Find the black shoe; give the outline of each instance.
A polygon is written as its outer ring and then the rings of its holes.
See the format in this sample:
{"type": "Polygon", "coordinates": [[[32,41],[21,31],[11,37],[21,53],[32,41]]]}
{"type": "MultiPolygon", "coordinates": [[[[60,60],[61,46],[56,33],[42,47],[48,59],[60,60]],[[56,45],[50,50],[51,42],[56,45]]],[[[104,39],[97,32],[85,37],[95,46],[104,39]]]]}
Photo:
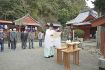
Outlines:
{"type": "Polygon", "coordinates": [[[54,57],[54,55],[49,56],[52,57],[54,57]]]}
{"type": "Polygon", "coordinates": [[[48,57],[44,57],[46,58],[50,58],[50,56],[48,57]]]}

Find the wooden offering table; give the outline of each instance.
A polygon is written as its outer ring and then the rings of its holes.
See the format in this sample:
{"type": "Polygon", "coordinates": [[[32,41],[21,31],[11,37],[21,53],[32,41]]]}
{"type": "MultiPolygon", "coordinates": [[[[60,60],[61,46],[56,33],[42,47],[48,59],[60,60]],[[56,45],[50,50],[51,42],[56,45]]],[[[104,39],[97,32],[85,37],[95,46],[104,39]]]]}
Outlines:
{"type": "Polygon", "coordinates": [[[75,50],[67,50],[69,49],[62,50],[63,54],[63,58],[64,66],[67,70],[70,70],[70,58],[72,53],[75,53],[73,54],[74,58],[73,56],[73,61],[76,62],[74,63],[79,65],[79,54],[80,48],[76,48],[75,50]]]}
{"type": "Polygon", "coordinates": [[[74,64],[78,64],[79,66],[79,54],[80,48],[78,48],[78,46],[79,42],[70,42],[65,44],[67,44],[67,49],[62,50],[63,54],[64,67],[68,70],[70,70],[70,59],[72,53],[73,56],[73,62],[74,64]]]}
{"type": "Polygon", "coordinates": [[[68,48],[67,47],[68,51],[72,51],[73,58],[73,62],[74,64],[78,64],[79,66],[79,63],[77,59],[80,59],[78,58],[79,56],[79,52],[80,48],[78,48],[78,44],[81,42],[69,42],[71,43],[66,43],[68,48]]]}
{"type": "Polygon", "coordinates": [[[68,47],[60,47],[62,48],[57,48],[57,63],[60,64],[62,63],[63,57],[62,59],[63,55],[62,57],[62,51],[60,50],[63,50],[67,48],[68,47]]]}

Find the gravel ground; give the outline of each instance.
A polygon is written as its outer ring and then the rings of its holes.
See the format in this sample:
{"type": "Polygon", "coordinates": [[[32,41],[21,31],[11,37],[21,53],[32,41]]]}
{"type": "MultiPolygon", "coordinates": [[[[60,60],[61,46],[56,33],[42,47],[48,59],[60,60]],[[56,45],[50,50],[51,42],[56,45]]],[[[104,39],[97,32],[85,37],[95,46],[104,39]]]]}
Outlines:
{"type": "MultiPolygon", "coordinates": [[[[24,49],[21,49],[20,43],[18,43],[17,48],[16,50],[11,50],[7,48],[7,44],[5,44],[5,48],[4,52],[0,52],[0,70],[65,70],[63,64],[60,64],[62,65],[56,63],[56,54],[55,52],[55,57],[49,58],[44,58],[43,53],[43,47],[38,47],[38,43],[36,41],[34,45],[34,49],[27,49],[29,48],[22,50],[24,49]]],[[[88,43],[87,42],[83,43],[84,45],[84,49],[81,49],[80,54],[80,64],[79,66],[72,63],[72,59],[71,62],[71,70],[98,70],[98,58],[99,58],[98,54],[93,53],[95,54],[93,54],[89,51],[90,45],[92,49],[93,47],[93,50],[95,50],[93,44],[95,45],[97,43],[93,42],[88,43]],[[87,49],[88,47],[88,51],[87,49]]]]}

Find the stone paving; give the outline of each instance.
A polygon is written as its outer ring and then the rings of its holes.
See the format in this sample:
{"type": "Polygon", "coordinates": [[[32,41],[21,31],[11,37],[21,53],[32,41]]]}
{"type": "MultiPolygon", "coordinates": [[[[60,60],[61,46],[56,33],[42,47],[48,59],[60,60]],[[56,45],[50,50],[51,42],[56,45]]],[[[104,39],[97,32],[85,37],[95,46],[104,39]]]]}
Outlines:
{"type": "MultiPolygon", "coordinates": [[[[43,47],[39,48],[38,45],[37,41],[35,44],[35,48],[33,49],[28,49],[28,48],[23,50],[22,48],[21,50],[21,47],[19,43],[18,42],[17,49],[15,50],[11,50],[7,48],[7,44],[5,44],[5,48],[4,52],[0,52],[0,70],[65,70],[63,64],[60,65],[56,63],[56,54],[55,57],[49,58],[44,58],[43,53],[43,47]]],[[[71,70],[98,70],[98,56],[90,53],[90,52],[84,49],[81,49],[80,56],[80,65],[78,66],[79,65],[75,65],[72,63],[72,59],[71,62],[71,70]]]]}

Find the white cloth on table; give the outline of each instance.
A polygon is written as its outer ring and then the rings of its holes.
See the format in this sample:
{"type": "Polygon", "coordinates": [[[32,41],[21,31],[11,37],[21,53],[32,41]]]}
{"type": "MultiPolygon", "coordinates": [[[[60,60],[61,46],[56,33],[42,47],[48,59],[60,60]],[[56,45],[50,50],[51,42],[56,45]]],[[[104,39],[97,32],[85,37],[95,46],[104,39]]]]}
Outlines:
{"type": "Polygon", "coordinates": [[[56,32],[55,30],[54,35],[56,36],[52,37],[53,39],[53,44],[55,47],[56,48],[60,48],[61,46],[61,32],[56,32]]]}

